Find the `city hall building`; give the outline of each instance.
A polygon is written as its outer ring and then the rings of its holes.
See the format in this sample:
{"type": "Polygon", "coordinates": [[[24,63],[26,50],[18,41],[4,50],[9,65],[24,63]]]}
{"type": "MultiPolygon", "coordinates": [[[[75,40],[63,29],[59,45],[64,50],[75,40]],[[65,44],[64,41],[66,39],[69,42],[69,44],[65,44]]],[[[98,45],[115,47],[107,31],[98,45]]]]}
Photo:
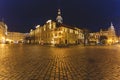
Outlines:
{"type": "Polygon", "coordinates": [[[28,42],[32,43],[47,44],[51,44],[55,45],[60,44],[78,44],[83,43],[84,39],[83,41],[84,38],[83,31],[80,29],[76,27],[73,27],[63,24],[63,18],[61,16],[61,12],[59,8],[58,13],[58,15],[56,19],[56,21],[48,20],[43,26],[37,25],[35,30],[32,30],[31,28],[30,35],[31,40],[28,42]]]}

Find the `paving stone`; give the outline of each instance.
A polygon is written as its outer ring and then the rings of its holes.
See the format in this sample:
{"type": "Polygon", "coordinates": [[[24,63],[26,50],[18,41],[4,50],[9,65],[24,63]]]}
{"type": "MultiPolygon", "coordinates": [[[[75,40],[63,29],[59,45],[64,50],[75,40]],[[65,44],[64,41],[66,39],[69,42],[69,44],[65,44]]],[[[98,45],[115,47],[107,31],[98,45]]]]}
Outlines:
{"type": "Polygon", "coordinates": [[[0,80],[120,80],[120,50],[118,49],[120,45],[116,46],[91,46],[83,47],[77,46],[79,47],[63,48],[58,48],[46,47],[31,45],[6,45],[7,48],[1,47],[1,45],[0,44],[0,49],[2,49],[2,53],[0,53],[0,80]]]}

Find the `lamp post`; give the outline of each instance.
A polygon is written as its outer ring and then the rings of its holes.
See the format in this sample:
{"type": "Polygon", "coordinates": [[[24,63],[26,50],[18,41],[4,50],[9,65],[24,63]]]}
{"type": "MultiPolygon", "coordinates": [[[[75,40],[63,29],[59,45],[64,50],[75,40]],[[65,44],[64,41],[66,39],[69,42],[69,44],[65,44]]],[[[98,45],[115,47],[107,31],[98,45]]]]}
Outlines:
{"type": "Polygon", "coordinates": [[[88,43],[89,31],[89,30],[84,28],[83,30],[84,38],[84,45],[85,47],[88,43]]]}

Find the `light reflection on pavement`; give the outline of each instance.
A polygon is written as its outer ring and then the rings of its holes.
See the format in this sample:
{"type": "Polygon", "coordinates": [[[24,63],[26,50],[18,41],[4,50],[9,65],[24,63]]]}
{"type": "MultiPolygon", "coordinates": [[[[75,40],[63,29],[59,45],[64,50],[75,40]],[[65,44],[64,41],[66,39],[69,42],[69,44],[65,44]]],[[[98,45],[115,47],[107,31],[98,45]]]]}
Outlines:
{"type": "Polygon", "coordinates": [[[14,44],[16,45],[10,44],[0,44],[0,80],[120,80],[120,45],[108,46],[85,46],[87,47],[81,46],[77,46],[73,47],[65,48],[45,47],[38,45],[21,45],[14,44]]]}

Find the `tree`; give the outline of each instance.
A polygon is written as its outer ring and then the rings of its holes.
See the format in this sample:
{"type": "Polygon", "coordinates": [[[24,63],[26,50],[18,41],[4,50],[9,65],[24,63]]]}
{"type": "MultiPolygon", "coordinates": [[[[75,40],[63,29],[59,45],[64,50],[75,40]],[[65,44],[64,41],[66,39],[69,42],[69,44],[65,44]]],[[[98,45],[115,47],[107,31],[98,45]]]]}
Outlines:
{"type": "Polygon", "coordinates": [[[91,32],[87,29],[85,28],[83,29],[84,39],[84,46],[88,44],[89,36],[89,32],[91,32]]]}
{"type": "Polygon", "coordinates": [[[108,40],[107,36],[102,35],[101,37],[100,35],[99,41],[100,39],[100,43],[105,44],[107,43],[107,38],[108,40]]]}

